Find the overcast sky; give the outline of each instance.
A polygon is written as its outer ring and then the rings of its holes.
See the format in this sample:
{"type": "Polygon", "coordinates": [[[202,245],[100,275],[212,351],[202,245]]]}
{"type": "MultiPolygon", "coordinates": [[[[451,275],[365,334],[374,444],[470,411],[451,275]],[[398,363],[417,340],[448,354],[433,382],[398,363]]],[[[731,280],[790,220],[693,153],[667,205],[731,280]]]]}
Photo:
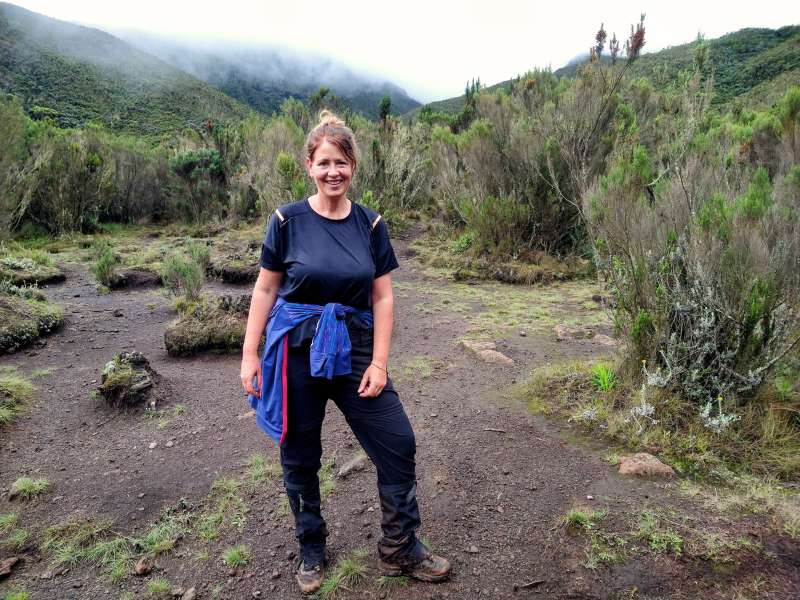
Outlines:
{"type": "Polygon", "coordinates": [[[459,95],[470,78],[477,77],[488,86],[536,67],[560,67],[577,54],[588,49],[601,22],[605,23],[606,30],[624,40],[642,12],[646,13],[646,52],[694,40],[699,30],[709,39],[746,27],[778,27],[799,23],[796,2],[767,0],[723,5],[699,0],[587,2],[550,0],[546,2],[498,0],[396,0],[392,2],[358,0],[340,1],[292,0],[262,1],[231,0],[207,2],[203,0],[123,0],[11,0],[16,4],[54,18],[113,29],[134,29],[177,37],[276,45],[325,54],[361,71],[387,79],[403,87],[412,96],[423,102],[459,95]]]}

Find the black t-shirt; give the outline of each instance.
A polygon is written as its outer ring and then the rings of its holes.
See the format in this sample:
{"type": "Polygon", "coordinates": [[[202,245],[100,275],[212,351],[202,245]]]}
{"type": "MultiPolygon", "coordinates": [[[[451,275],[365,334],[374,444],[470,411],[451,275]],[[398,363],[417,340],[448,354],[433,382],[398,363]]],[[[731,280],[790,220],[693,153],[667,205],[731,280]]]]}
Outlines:
{"type": "Polygon", "coordinates": [[[285,275],[278,293],[285,301],[321,305],[334,302],[365,310],[371,307],[373,280],[398,267],[398,263],[390,242],[386,224],[377,214],[353,201],[349,215],[342,219],[329,219],[315,212],[306,199],[282,206],[270,218],[261,254],[261,267],[275,271],[283,271],[285,275]]]}

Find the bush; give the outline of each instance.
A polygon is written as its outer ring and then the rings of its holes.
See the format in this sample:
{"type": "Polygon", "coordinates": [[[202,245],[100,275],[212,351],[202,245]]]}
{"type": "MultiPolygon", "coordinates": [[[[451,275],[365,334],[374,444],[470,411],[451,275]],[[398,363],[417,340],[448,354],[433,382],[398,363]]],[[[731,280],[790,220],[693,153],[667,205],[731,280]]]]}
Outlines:
{"type": "Polygon", "coordinates": [[[93,243],[92,250],[96,261],[91,265],[90,270],[97,282],[109,288],[116,287],[119,281],[119,276],[116,271],[116,266],[120,262],[119,258],[115,253],[113,247],[109,241],[101,239],[93,243]]]}
{"type": "MultiPolygon", "coordinates": [[[[189,300],[198,299],[205,279],[205,270],[198,261],[181,252],[175,252],[166,257],[162,264],[161,271],[161,276],[166,288],[175,295],[183,295],[189,300]]],[[[203,257],[196,252],[195,256],[203,257]]]]}
{"type": "Polygon", "coordinates": [[[600,179],[585,202],[601,268],[611,280],[617,302],[616,320],[630,339],[632,373],[648,385],[663,388],[691,401],[703,425],[718,433],[737,421],[742,406],[753,400],[771,371],[797,342],[797,310],[800,297],[800,237],[800,190],[793,185],[790,150],[778,139],[780,171],[772,181],[766,167],[744,164],[732,171],[728,157],[738,146],[724,125],[702,133],[685,152],[672,177],[659,178],[651,156],[638,144],[620,153],[608,174],[600,179]]]}

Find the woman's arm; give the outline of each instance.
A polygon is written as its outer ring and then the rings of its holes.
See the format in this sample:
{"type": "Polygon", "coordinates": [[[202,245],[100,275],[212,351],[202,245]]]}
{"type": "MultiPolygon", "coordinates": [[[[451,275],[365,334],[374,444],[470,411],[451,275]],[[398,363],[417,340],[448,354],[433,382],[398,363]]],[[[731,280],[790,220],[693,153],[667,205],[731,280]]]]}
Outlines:
{"type": "Polygon", "coordinates": [[[387,376],[388,361],[393,323],[393,295],[391,281],[391,275],[388,273],[374,280],[372,288],[372,305],[374,326],[372,362],[365,372],[358,390],[361,397],[376,397],[381,393],[387,382],[387,376]]]}
{"type": "Polygon", "coordinates": [[[259,396],[262,389],[262,377],[260,361],[258,350],[261,338],[264,331],[268,316],[275,302],[284,273],[261,268],[253,290],[243,346],[243,354],[240,377],[242,385],[246,393],[259,396]],[[257,378],[258,391],[253,388],[253,378],[257,378]]]}

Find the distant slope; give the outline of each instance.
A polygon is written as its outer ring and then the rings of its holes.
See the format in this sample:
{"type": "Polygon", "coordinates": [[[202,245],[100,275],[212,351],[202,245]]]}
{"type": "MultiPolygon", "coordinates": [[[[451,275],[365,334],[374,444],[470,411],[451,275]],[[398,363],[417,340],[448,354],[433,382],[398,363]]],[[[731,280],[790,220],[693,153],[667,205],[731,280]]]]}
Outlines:
{"type": "Polygon", "coordinates": [[[248,108],[209,85],[104,32],[56,20],[7,3],[0,3],[0,89],[19,96],[30,113],[36,113],[41,107],[53,114],[61,126],[81,126],[90,121],[100,122],[115,130],[147,135],[157,135],[201,122],[206,119],[225,120],[244,117],[251,112],[248,108]]]}
{"type": "MultiPolygon", "coordinates": [[[[799,79],[791,74],[800,71],[800,25],[791,25],[776,30],[747,28],[712,40],[707,40],[709,47],[709,58],[714,67],[715,104],[724,104],[739,96],[745,101],[751,104],[758,101],[770,103],[782,96],[789,85],[797,85],[799,79]]],[[[674,81],[681,70],[692,68],[696,43],[692,42],[643,55],[633,64],[632,76],[645,76],[657,83],[668,83],[674,81]]],[[[428,104],[432,109],[453,114],[460,110],[464,100],[464,95],[428,104]]],[[[574,60],[554,73],[559,76],[573,77],[583,60],[574,60]]],[[[509,85],[507,81],[491,86],[490,90],[509,85]]]]}
{"type": "Polygon", "coordinates": [[[346,106],[371,118],[378,118],[378,104],[386,94],[392,99],[392,114],[401,114],[421,105],[403,90],[390,82],[372,80],[324,57],[305,56],[289,50],[253,45],[202,45],[197,42],[175,42],[139,32],[122,32],[114,32],[140,49],[152,54],[208,83],[266,115],[279,111],[281,103],[290,96],[306,102],[321,86],[327,87],[342,100],[346,106]]]}

